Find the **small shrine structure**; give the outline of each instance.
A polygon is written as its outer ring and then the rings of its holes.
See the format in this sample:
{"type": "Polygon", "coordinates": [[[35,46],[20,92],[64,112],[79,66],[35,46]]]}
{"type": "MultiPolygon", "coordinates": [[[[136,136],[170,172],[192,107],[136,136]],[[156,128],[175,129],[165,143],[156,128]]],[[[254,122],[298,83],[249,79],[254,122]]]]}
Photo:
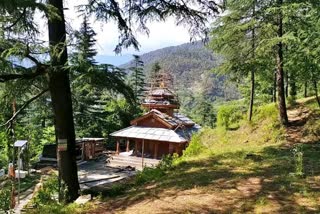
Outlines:
{"type": "Polygon", "coordinates": [[[133,155],[158,159],[165,155],[177,153],[177,154],[182,155],[182,151],[186,148],[191,138],[192,133],[197,132],[201,127],[187,117],[177,112],[180,106],[180,105],[177,97],[168,86],[173,85],[172,77],[164,72],[156,76],[147,88],[147,94],[142,104],[143,107],[149,111],[141,116],[131,121],[131,126],[113,133],[110,135],[116,138],[116,153],[119,154],[120,150],[120,142],[126,141],[126,152],[129,152],[130,148],[133,148],[133,155]]]}

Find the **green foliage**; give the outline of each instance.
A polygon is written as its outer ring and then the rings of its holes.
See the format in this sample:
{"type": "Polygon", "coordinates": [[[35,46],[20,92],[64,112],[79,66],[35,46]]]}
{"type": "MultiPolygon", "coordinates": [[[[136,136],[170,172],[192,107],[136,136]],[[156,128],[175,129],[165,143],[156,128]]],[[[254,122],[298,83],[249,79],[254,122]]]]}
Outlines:
{"type": "Polygon", "coordinates": [[[138,106],[144,95],[145,80],[145,76],[143,72],[143,70],[144,62],[139,58],[141,57],[137,55],[133,55],[134,59],[134,66],[129,68],[129,69],[131,72],[131,74],[129,78],[130,84],[134,91],[135,101],[138,106]]]}
{"type": "Polygon", "coordinates": [[[174,162],[178,159],[179,155],[175,153],[172,155],[170,155],[170,154],[163,157],[157,167],[161,169],[162,170],[167,170],[173,167],[174,162]]]}
{"type": "Polygon", "coordinates": [[[178,155],[176,154],[172,154],[174,155],[168,155],[164,156],[156,168],[144,167],[143,170],[136,175],[135,182],[136,185],[141,185],[148,182],[152,182],[158,180],[159,180],[164,176],[166,175],[166,171],[172,168],[174,164],[174,162],[178,159],[178,155]]]}
{"type": "MultiPolygon", "coordinates": [[[[71,60],[72,82],[73,102],[76,133],[78,137],[108,137],[108,134],[116,129],[113,124],[119,122],[113,120],[115,116],[120,111],[126,111],[128,110],[127,106],[135,104],[135,95],[133,92],[132,88],[125,83],[125,77],[126,75],[123,70],[114,66],[105,64],[97,65],[94,59],[97,53],[97,52],[94,48],[96,42],[95,37],[96,35],[93,29],[91,28],[86,15],[84,15],[84,19],[80,29],[80,31],[75,32],[75,39],[77,44],[71,60]],[[120,102],[117,106],[124,109],[115,108],[112,112],[111,109],[115,102],[120,102]],[[122,96],[126,98],[126,105],[123,105],[123,100],[122,96]]],[[[126,114],[129,115],[133,113],[133,109],[131,106],[126,114]]],[[[120,129],[125,126],[120,125],[120,129]]],[[[127,118],[130,120],[132,116],[127,118]]],[[[127,125],[127,122],[122,122],[127,125]]],[[[138,65],[140,63],[138,59],[138,65]]]]}
{"type": "Polygon", "coordinates": [[[240,120],[243,118],[243,110],[242,106],[230,105],[223,105],[218,108],[217,121],[217,125],[218,127],[222,127],[226,129],[234,128],[238,128],[240,120]]]}
{"type": "Polygon", "coordinates": [[[11,198],[11,187],[5,187],[0,190],[0,211],[8,211],[10,210],[11,198]]]}
{"type": "MultiPolygon", "coordinates": [[[[269,119],[275,122],[276,120],[277,122],[278,114],[277,105],[273,103],[261,106],[259,106],[255,111],[255,115],[256,115],[254,120],[252,121],[258,123],[262,120],[267,119],[269,119]]],[[[273,123],[273,125],[279,124],[277,123],[273,123]]]]}
{"type": "Polygon", "coordinates": [[[201,133],[197,133],[193,135],[191,140],[188,146],[184,151],[183,153],[183,157],[187,157],[196,156],[203,152],[204,148],[204,147],[201,141],[201,133]]]}
{"type": "Polygon", "coordinates": [[[59,189],[57,188],[59,187],[58,183],[58,179],[56,175],[52,175],[45,180],[43,182],[43,187],[38,191],[36,195],[32,200],[32,205],[33,203],[36,207],[40,207],[56,203],[59,189]]]}
{"type": "Polygon", "coordinates": [[[145,183],[154,181],[162,178],[165,174],[164,170],[163,170],[159,168],[153,168],[145,167],[142,171],[137,173],[135,180],[135,184],[137,185],[141,185],[145,183]]]}
{"type": "Polygon", "coordinates": [[[292,149],[293,157],[295,164],[295,175],[299,177],[303,176],[304,175],[303,162],[303,147],[298,145],[299,146],[296,146],[292,149]]]}

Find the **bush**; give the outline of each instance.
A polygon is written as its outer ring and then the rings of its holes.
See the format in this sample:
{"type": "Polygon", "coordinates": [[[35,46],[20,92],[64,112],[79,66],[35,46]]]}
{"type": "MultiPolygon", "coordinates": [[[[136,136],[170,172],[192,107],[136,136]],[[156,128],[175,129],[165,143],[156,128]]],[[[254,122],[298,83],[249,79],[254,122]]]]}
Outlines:
{"type": "Polygon", "coordinates": [[[158,167],[156,168],[145,167],[142,171],[137,173],[135,180],[135,184],[137,185],[141,185],[145,183],[157,180],[165,175],[165,171],[158,167]]]}
{"type": "Polygon", "coordinates": [[[255,120],[253,121],[261,122],[259,121],[264,120],[268,118],[275,121],[278,121],[278,110],[276,104],[272,103],[273,104],[264,105],[257,108],[255,110],[253,119],[255,120]]]}
{"type": "Polygon", "coordinates": [[[237,128],[239,127],[239,123],[242,118],[243,113],[242,106],[232,105],[223,105],[225,106],[220,106],[220,108],[218,110],[217,119],[217,123],[218,127],[222,127],[226,129],[233,128],[237,128]]]}
{"type": "Polygon", "coordinates": [[[9,187],[5,188],[4,188],[0,190],[0,210],[3,211],[8,211],[10,210],[11,198],[11,188],[9,187]]]}
{"type": "Polygon", "coordinates": [[[159,168],[163,170],[167,170],[171,168],[172,168],[174,160],[175,160],[179,157],[178,154],[174,153],[175,154],[171,155],[170,154],[163,157],[159,164],[158,164],[157,168],[159,168]]]}
{"type": "Polygon", "coordinates": [[[58,184],[58,180],[57,176],[53,175],[43,182],[43,187],[37,193],[35,198],[34,196],[32,203],[37,207],[39,207],[53,203],[54,203],[57,201],[58,189],[59,185],[58,184]]]}
{"type": "Polygon", "coordinates": [[[183,153],[184,158],[185,157],[188,157],[195,156],[199,154],[204,150],[204,146],[201,143],[201,133],[197,133],[193,135],[190,143],[189,144],[189,145],[183,153]]]}
{"type": "Polygon", "coordinates": [[[136,175],[135,182],[136,185],[140,185],[148,182],[158,180],[166,174],[165,171],[171,168],[172,168],[174,162],[178,157],[177,153],[172,155],[168,155],[164,156],[156,168],[145,167],[143,170],[136,175]]]}

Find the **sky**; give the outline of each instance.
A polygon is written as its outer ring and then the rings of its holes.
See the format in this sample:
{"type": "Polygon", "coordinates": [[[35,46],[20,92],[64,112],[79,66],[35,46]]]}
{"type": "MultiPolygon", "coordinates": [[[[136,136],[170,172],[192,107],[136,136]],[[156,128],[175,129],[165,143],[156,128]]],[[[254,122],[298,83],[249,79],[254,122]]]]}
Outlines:
{"type": "MultiPolygon", "coordinates": [[[[103,63],[112,63],[115,65],[119,65],[129,61],[131,58],[132,54],[136,54],[140,55],[154,50],[170,46],[174,46],[189,42],[190,38],[187,29],[181,26],[176,26],[174,20],[170,19],[165,22],[152,22],[148,24],[150,31],[149,36],[138,32],[134,33],[140,44],[140,51],[137,51],[130,47],[128,50],[123,50],[120,55],[116,55],[113,51],[118,42],[118,31],[117,27],[115,23],[107,23],[95,22],[92,18],[91,23],[93,28],[97,34],[96,38],[97,42],[97,47],[98,52],[97,61],[103,63]]],[[[76,12],[75,6],[83,4],[87,2],[86,0],[64,0],[64,7],[68,8],[65,12],[65,17],[67,24],[75,30],[79,29],[82,19],[78,17],[79,13],[76,12]]]]}

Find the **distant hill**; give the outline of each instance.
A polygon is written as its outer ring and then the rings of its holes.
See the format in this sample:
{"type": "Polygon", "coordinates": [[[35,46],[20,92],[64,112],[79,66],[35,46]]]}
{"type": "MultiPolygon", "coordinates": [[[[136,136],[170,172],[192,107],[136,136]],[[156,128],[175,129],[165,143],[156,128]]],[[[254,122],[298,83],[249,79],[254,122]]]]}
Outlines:
{"type": "MultiPolygon", "coordinates": [[[[226,85],[225,77],[218,77],[210,71],[215,67],[223,60],[221,58],[207,49],[202,42],[197,42],[193,43],[188,43],[177,46],[172,46],[146,53],[140,56],[145,65],[144,70],[147,77],[154,63],[158,62],[163,69],[171,73],[174,77],[175,89],[177,92],[183,105],[189,105],[193,98],[199,96],[203,96],[207,99],[212,101],[217,99],[222,100],[230,100],[240,98],[237,88],[230,84],[226,85]]],[[[127,68],[133,66],[132,62],[127,63],[120,67],[127,68]]]]}

